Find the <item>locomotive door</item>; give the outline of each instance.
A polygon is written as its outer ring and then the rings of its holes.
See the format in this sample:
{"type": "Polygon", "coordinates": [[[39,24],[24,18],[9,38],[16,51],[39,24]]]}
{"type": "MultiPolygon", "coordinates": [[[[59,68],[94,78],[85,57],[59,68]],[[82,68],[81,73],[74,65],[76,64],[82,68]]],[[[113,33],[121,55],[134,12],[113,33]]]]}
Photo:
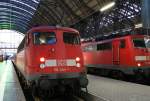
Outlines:
{"type": "Polygon", "coordinates": [[[115,40],[114,42],[113,40],[112,49],[112,63],[115,65],[119,65],[120,63],[120,51],[119,44],[120,46],[120,41],[115,40]]]}

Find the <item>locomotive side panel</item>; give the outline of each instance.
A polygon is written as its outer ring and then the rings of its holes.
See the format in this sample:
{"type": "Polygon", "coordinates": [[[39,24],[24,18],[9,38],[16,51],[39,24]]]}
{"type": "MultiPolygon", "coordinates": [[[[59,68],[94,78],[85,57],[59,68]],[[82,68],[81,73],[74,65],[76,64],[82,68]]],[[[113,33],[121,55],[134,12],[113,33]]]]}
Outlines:
{"type": "Polygon", "coordinates": [[[95,60],[96,55],[96,51],[97,47],[96,49],[97,46],[94,44],[82,44],[82,52],[83,50],[82,54],[83,52],[84,66],[86,66],[95,62],[96,58],[95,60]]]}
{"type": "Polygon", "coordinates": [[[118,58],[116,59],[118,59],[117,63],[118,61],[118,65],[120,65],[120,68],[128,68],[128,66],[130,66],[134,64],[133,51],[132,47],[132,43],[129,36],[127,36],[123,38],[119,38],[115,40],[117,40],[117,44],[116,44],[114,52],[116,52],[116,55],[114,54],[113,56],[118,56],[118,58]]]}
{"type": "Polygon", "coordinates": [[[94,64],[98,64],[107,65],[109,64],[110,66],[112,63],[112,51],[111,50],[107,50],[105,51],[98,51],[96,52],[94,64]]]}
{"type": "Polygon", "coordinates": [[[20,51],[17,55],[16,61],[17,67],[20,67],[18,68],[21,72],[21,73],[25,74],[26,73],[25,64],[25,59],[24,50],[20,51]]]}
{"type": "Polygon", "coordinates": [[[17,51],[15,63],[18,69],[22,74],[23,75],[25,76],[27,72],[26,66],[26,62],[25,49],[24,51],[25,47],[25,36],[24,38],[20,44],[17,51]]]}
{"type": "MultiPolygon", "coordinates": [[[[98,42],[86,43],[82,45],[85,50],[88,45],[97,45],[97,46],[95,51],[89,51],[87,48],[87,51],[83,51],[84,58],[85,64],[85,66],[90,67],[96,67],[97,69],[100,68],[100,70],[116,71],[123,72],[127,74],[135,74],[139,73],[143,74],[150,75],[150,67],[149,69],[150,63],[150,52],[148,51],[148,47],[146,47],[144,37],[143,35],[128,35],[126,36],[120,37],[112,39],[106,40],[102,40],[98,42]],[[111,45],[107,44],[111,42],[111,45]],[[87,58],[88,57],[90,58],[87,58]]],[[[94,68],[93,69],[94,71],[94,68]]]]}

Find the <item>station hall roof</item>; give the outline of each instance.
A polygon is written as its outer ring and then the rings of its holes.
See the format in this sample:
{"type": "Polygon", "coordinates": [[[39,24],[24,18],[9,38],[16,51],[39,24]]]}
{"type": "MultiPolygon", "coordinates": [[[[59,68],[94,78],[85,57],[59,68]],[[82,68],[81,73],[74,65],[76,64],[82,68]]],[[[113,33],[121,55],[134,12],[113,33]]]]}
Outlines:
{"type": "Polygon", "coordinates": [[[20,32],[24,33],[32,27],[38,25],[56,25],[69,26],[73,27],[77,29],[81,32],[81,36],[83,37],[94,36],[98,34],[99,33],[105,33],[110,31],[114,28],[113,24],[115,23],[115,28],[125,26],[134,24],[140,21],[140,13],[141,9],[140,5],[140,0],[0,0],[0,29],[9,29],[16,30],[20,32]],[[117,3],[116,4],[114,8],[106,12],[100,12],[100,8],[109,3],[113,1],[117,3]],[[118,20],[118,25],[114,22],[118,20]],[[122,24],[119,23],[122,22],[122,24]]]}

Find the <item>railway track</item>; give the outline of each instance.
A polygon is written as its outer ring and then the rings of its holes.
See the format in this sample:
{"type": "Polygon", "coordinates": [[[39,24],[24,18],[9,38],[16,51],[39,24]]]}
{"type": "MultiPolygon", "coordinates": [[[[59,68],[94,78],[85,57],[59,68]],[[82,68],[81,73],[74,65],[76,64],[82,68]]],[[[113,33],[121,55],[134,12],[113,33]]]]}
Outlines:
{"type": "Polygon", "coordinates": [[[87,93],[83,91],[82,92],[80,96],[72,95],[74,96],[60,96],[50,99],[45,100],[41,100],[37,99],[33,101],[108,101],[110,100],[103,99],[99,97],[97,97],[88,93],[87,93]]]}
{"type": "Polygon", "coordinates": [[[83,90],[80,95],[76,95],[68,96],[67,95],[63,96],[57,96],[53,98],[45,99],[44,100],[42,99],[36,98],[32,96],[30,91],[28,90],[30,89],[23,89],[24,94],[26,99],[26,101],[109,101],[105,99],[103,99],[101,98],[93,95],[85,92],[83,90]]]}
{"type": "MultiPolygon", "coordinates": [[[[76,95],[68,96],[67,95],[63,96],[57,96],[53,98],[49,99],[44,99],[44,100],[37,98],[33,97],[31,93],[30,89],[27,89],[22,86],[24,86],[22,82],[21,81],[21,77],[20,79],[17,72],[16,72],[19,79],[20,84],[24,93],[26,100],[27,101],[108,101],[108,100],[100,98],[101,97],[97,97],[91,94],[87,93],[83,91],[82,91],[80,95],[76,95]]],[[[14,66],[15,68],[15,65],[14,66]]],[[[16,71],[16,68],[15,69],[16,71]]]]}
{"type": "Polygon", "coordinates": [[[85,101],[85,100],[79,97],[75,96],[59,96],[54,98],[42,100],[38,99],[33,100],[35,101],[85,101]]]}

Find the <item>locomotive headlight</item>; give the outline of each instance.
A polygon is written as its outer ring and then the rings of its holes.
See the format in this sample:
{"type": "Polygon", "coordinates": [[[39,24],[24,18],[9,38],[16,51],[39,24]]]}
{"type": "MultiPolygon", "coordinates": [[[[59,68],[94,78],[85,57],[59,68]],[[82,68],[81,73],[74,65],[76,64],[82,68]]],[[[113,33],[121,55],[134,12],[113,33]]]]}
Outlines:
{"type": "Polygon", "coordinates": [[[40,64],[40,68],[43,69],[45,68],[45,64],[40,64]]]}
{"type": "Polygon", "coordinates": [[[77,63],[76,66],[79,67],[82,65],[79,63],[77,63]]]}
{"type": "Polygon", "coordinates": [[[139,67],[142,65],[139,63],[136,65],[139,67]]]}
{"type": "Polygon", "coordinates": [[[42,56],[40,59],[41,62],[44,62],[45,60],[44,56],[43,58],[42,56]]]}
{"type": "Polygon", "coordinates": [[[76,57],[76,61],[79,62],[80,60],[80,58],[78,57],[76,57]]]}

